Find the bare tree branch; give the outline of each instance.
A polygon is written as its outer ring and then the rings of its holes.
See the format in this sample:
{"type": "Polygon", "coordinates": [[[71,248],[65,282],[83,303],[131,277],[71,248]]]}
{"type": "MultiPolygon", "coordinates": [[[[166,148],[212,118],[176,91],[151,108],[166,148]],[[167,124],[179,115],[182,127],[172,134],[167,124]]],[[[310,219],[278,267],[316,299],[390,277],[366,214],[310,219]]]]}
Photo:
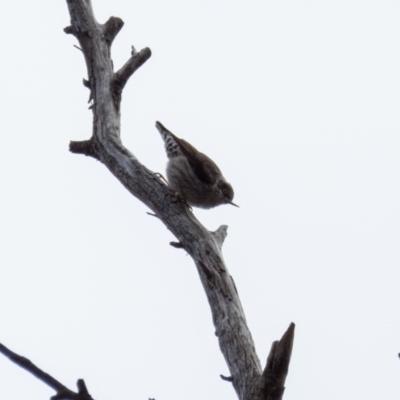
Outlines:
{"type": "MultiPolygon", "coordinates": [[[[131,57],[115,74],[111,57],[111,44],[123,25],[123,20],[113,16],[103,25],[98,23],[95,19],[90,0],[66,0],[71,18],[71,25],[64,29],[66,33],[74,35],[78,41],[86,62],[88,77],[83,84],[90,89],[90,101],[93,114],[92,136],[88,140],[70,143],[70,151],[95,158],[105,165],[110,171],[126,188],[129,192],[150,208],[155,216],[160,219],[179,241],[170,243],[175,247],[185,249],[194,261],[211,309],[213,321],[220,348],[228,366],[231,376],[222,378],[232,383],[240,400],[281,400],[293,342],[294,324],[290,326],[280,341],[273,344],[265,370],[262,370],[234,282],[224,262],[221,250],[227,234],[227,227],[223,225],[213,233],[203,227],[184,203],[176,201],[176,197],[158,176],[141,164],[131,152],[123,146],[120,137],[120,107],[122,91],[131,76],[151,55],[150,49],[146,48],[138,52],[133,48],[131,57]]],[[[71,392],[52,378],[42,379],[46,375],[37,374],[36,376],[47,384],[52,383],[58,392],[55,398],[73,398],[71,392]]],[[[82,381],[81,393],[86,392],[82,381]]]]}
{"type": "Polygon", "coordinates": [[[50,375],[39,368],[28,359],[13,352],[2,344],[0,344],[0,352],[16,364],[29,372],[37,378],[56,391],[56,395],[52,396],[51,400],[94,400],[89,393],[83,380],[81,379],[77,380],[78,393],[73,392],[50,375]]]}
{"type": "MultiPolygon", "coordinates": [[[[211,308],[214,323],[221,350],[227,362],[232,378],[233,385],[240,399],[255,399],[255,393],[261,393],[258,386],[268,386],[269,380],[261,379],[262,370],[234,283],[223,260],[221,248],[226,235],[226,227],[220,227],[214,234],[204,228],[184,204],[176,201],[167,188],[124,147],[120,140],[120,117],[119,113],[122,89],[134,71],[150,57],[150,50],[145,49],[138,53],[134,51],[130,60],[114,75],[110,55],[110,43],[104,40],[104,27],[96,22],[89,0],[68,0],[72,28],[71,32],[76,36],[84,53],[93,97],[93,134],[89,151],[83,154],[95,155],[120,181],[133,195],[146,204],[178,239],[180,247],[184,248],[192,257],[196,265],[211,308]]],[[[267,375],[275,373],[275,369],[268,369],[267,375]]],[[[77,149],[71,142],[71,150],[77,149]]]]}
{"type": "Polygon", "coordinates": [[[106,41],[110,46],[117,35],[122,28],[124,24],[124,23],[120,18],[116,17],[110,17],[108,21],[104,24],[103,32],[104,38],[106,41]]]}
{"type": "Polygon", "coordinates": [[[288,371],[293,345],[295,324],[291,323],[288,329],[282,337],[280,341],[273,342],[270,353],[268,357],[266,366],[261,377],[261,386],[265,396],[265,399],[281,399],[283,395],[285,387],[284,386],[288,371]]]}
{"type": "Polygon", "coordinates": [[[71,141],[70,143],[69,150],[73,153],[79,154],[83,154],[87,156],[92,156],[90,157],[98,158],[97,157],[93,149],[93,145],[91,140],[86,140],[84,141],[71,141]]]}
{"type": "Polygon", "coordinates": [[[114,87],[115,93],[118,97],[117,99],[120,103],[122,91],[129,79],[137,69],[141,67],[151,56],[151,51],[148,47],[143,49],[139,52],[136,52],[135,48],[132,45],[132,56],[124,65],[120,70],[115,73],[114,87]]]}

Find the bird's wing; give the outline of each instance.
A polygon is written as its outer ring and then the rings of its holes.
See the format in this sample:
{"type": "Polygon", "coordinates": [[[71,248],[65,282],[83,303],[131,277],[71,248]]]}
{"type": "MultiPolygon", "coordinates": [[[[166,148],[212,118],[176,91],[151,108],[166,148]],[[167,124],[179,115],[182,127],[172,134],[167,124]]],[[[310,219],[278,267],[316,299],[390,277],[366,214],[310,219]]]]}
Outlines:
{"type": "Polygon", "coordinates": [[[187,158],[190,165],[195,173],[199,179],[205,183],[209,184],[213,184],[221,173],[217,165],[208,157],[204,154],[200,152],[190,144],[184,140],[178,138],[174,136],[174,138],[178,144],[182,152],[187,158]]]}

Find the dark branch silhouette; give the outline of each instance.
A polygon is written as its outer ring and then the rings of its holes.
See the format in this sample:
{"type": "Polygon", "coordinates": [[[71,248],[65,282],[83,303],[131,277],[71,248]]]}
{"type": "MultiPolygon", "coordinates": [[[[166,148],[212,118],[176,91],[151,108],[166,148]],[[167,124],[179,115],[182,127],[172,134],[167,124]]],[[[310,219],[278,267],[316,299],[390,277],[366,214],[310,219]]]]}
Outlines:
{"type": "Polygon", "coordinates": [[[56,391],[56,395],[51,397],[52,400],[94,400],[89,393],[83,380],[79,379],[77,382],[78,392],[76,393],[69,389],[50,375],[39,368],[28,359],[15,353],[2,344],[0,344],[0,353],[1,353],[13,362],[30,373],[56,391]]]}

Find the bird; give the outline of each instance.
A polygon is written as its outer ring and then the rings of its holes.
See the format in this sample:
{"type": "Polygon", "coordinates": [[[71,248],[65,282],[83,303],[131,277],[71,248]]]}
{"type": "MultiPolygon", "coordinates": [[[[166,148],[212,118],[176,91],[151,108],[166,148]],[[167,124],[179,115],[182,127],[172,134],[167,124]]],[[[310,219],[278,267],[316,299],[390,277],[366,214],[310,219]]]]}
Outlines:
{"type": "Polygon", "coordinates": [[[181,200],[190,206],[206,209],[208,209],[225,204],[230,204],[236,207],[240,207],[233,202],[234,191],[231,185],[227,182],[222,173],[214,161],[183,139],[177,137],[156,120],[156,126],[164,142],[168,161],[166,169],[167,178],[169,186],[177,195],[181,200]]]}

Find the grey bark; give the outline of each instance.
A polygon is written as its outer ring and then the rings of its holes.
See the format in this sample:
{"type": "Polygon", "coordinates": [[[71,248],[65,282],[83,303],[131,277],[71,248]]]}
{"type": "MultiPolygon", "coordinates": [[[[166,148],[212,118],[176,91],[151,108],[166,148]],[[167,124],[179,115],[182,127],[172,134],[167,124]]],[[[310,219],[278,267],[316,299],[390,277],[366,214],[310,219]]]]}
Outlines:
{"type": "Polygon", "coordinates": [[[79,153],[94,157],[106,166],[115,177],[125,186],[127,190],[150,208],[156,217],[160,219],[180,242],[170,243],[176,247],[185,249],[192,258],[196,266],[210,306],[213,320],[221,351],[227,363],[231,376],[222,378],[232,383],[239,400],[279,400],[283,397],[284,385],[290,360],[294,334],[294,324],[292,323],[280,341],[274,342],[264,370],[259,361],[234,282],[224,262],[221,250],[226,234],[226,226],[222,226],[215,232],[210,232],[202,226],[187,206],[178,201],[159,177],[140,163],[132,153],[123,146],[120,137],[120,106],[122,90],[130,77],[151,55],[150,49],[145,48],[137,53],[132,47],[131,57],[118,71],[114,73],[110,52],[112,42],[124,24],[120,18],[112,17],[104,24],[100,24],[95,20],[90,0],[67,0],[71,21],[71,25],[64,29],[66,33],[74,35],[78,40],[86,62],[88,78],[83,84],[90,89],[91,108],[93,113],[93,129],[91,139],[81,142],[70,142],[70,150],[74,153],[79,153]]]}

